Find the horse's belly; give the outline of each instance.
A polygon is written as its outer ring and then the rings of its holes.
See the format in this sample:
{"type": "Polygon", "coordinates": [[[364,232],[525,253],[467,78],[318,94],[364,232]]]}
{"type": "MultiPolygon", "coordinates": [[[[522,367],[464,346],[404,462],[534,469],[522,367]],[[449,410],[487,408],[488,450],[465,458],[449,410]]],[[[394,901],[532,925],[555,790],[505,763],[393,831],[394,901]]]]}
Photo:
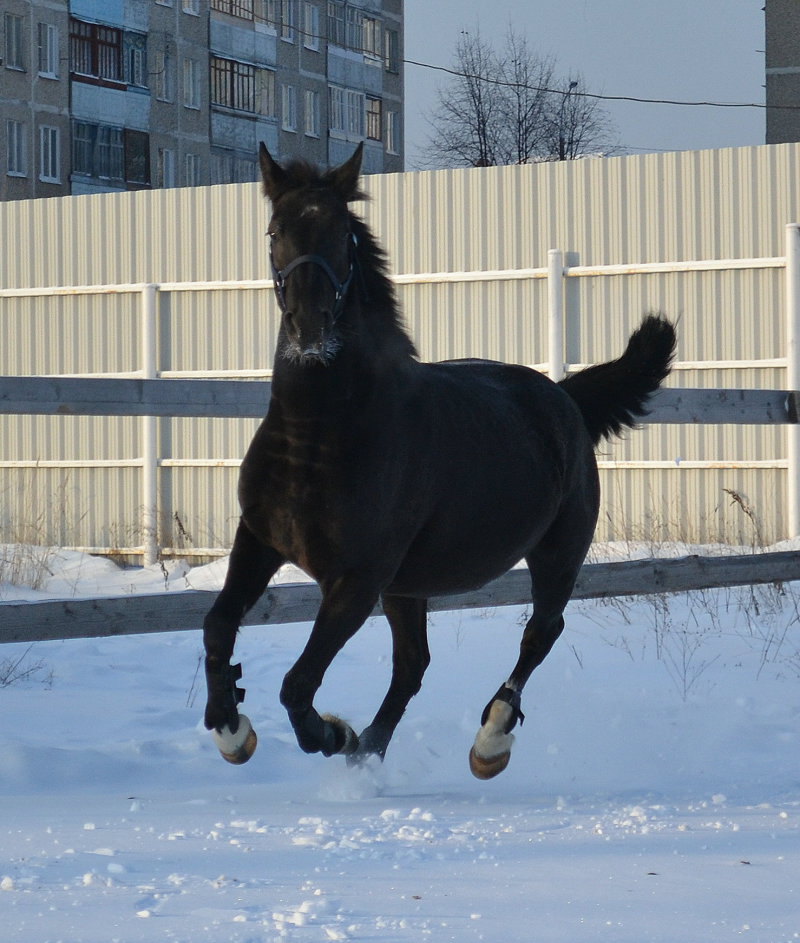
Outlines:
{"type": "Polygon", "coordinates": [[[505,533],[504,539],[498,539],[498,534],[464,534],[464,540],[438,540],[429,538],[415,542],[409,550],[387,591],[422,598],[466,592],[480,587],[511,569],[538,541],[545,527],[545,521],[505,533]]]}

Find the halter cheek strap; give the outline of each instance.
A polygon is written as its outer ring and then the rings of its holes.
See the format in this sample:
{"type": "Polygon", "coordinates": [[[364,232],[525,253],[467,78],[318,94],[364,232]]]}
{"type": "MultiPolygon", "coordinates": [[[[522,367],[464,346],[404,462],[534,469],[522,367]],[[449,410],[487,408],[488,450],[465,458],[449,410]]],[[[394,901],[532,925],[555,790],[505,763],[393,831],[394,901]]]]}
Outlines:
{"type": "Polygon", "coordinates": [[[323,270],[331,282],[335,292],[335,299],[332,317],[334,324],[342,314],[347,293],[353,280],[357,262],[355,252],[358,242],[357,238],[354,233],[348,233],[348,247],[349,265],[348,272],[344,280],[340,282],[329,263],[324,257],[314,254],[305,254],[297,257],[281,270],[276,267],[273,255],[272,244],[269,251],[273,279],[278,298],[279,305],[282,311],[286,311],[285,285],[287,277],[302,264],[315,264],[323,270]]]}

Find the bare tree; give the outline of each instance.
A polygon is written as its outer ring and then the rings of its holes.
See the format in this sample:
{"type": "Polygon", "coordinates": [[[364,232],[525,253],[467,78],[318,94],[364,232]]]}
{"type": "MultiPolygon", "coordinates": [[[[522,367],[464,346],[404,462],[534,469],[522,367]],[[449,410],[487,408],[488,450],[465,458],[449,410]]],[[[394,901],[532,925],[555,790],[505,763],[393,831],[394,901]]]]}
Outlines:
{"type": "Polygon", "coordinates": [[[498,163],[497,145],[502,126],[501,105],[501,89],[492,79],[498,73],[494,50],[477,35],[462,32],[456,45],[455,56],[460,74],[444,95],[440,93],[436,114],[432,122],[434,133],[431,145],[432,154],[445,158],[448,165],[490,166],[498,163]]]}
{"type": "Polygon", "coordinates": [[[549,96],[550,114],[550,124],[545,136],[546,140],[545,154],[539,159],[550,160],[569,160],[592,154],[611,154],[617,149],[612,131],[613,127],[607,112],[598,105],[597,99],[587,94],[583,77],[579,74],[571,77],[556,86],[549,96]]]}
{"type": "Polygon", "coordinates": [[[438,103],[428,120],[432,130],[426,162],[431,166],[488,166],[574,158],[590,153],[612,150],[613,127],[610,118],[594,98],[586,94],[582,77],[570,77],[565,81],[555,79],[555,60],[539,57],[530,49],[527,39],[509,27],[502,56],[477,33],[462,32],[456,44],[452,80],[438,92],[438,103]]]}

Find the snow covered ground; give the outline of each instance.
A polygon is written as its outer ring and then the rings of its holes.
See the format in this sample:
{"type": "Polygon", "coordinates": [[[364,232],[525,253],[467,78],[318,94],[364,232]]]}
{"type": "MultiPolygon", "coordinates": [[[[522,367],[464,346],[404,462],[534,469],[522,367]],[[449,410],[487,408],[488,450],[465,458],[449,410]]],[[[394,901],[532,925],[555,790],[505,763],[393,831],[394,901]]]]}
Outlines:
{"type": "MultiPolygon", "coordinates": [[[[782,588],[743,589],[570,605],[564,636],[527,687],[522,704],[527,715],[506,773],[486,784],[470,777],[466,760],[483,705],[512,667],[520,633],[521,608],[433,615],[431,621],[432,665],[381,766],[348,771],[343,760],[301,754],[277,697],[281,679],[305,642],[308,625],[246,628],[239,642],[249,714],[259,735],[259,749],[246,767],[230,767],[220,758],[202,723],[201,632],[0,646],[0,938],[17,943],[100,943],[316,941],[619,943],[730,941],[777,943],[800,939],[800,583],[782,588]]],[[[39,589],[0,582],[0,599],[170,590],[219,584],[225,562],[199,569],[127,570],[81,554],[53,551],[16,569],[14,579],[39,589]]],[[[389,630],[374,619],[348,645],[334,664],[317,699],[318,708],[340,713],[358,730],[368,722],[383,695],[389,672],[389,630]]],[[[7,575],[14,548],[0,555],[7,575]]]]}

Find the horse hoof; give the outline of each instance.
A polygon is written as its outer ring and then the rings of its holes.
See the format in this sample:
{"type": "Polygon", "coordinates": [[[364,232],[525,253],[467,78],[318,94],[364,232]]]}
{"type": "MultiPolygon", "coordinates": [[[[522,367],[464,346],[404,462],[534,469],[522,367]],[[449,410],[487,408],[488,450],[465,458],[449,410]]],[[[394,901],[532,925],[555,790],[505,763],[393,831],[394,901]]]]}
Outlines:
{"type": "Polygon", "coordinates": [[[322,720],[334,727],[337,741],[341,739],[342,744],[338,749],[334,751],[337,754],[351,755],[357,752],[359,748],[359,737],[351,727],[347,723],[337,716],[330,714],[325,714],[320,716],[322,720]]]}
{"type": "Polygon", "coordinates": [[[469,760],[470,770],[475,777],[482,780],[487,780],[493,778],[503,771],[508,765],[511,754],[510,750],[497,756],[489,758],[485,758],[476,753],[474,746],[470,749],[469,760]]]}
{"type": "Polygon", "coordinates": [[[224,759],[231,764],[240,765],[248,761],[255,752],[257,744],[257,737],[247,715],[239,714],[239,725],[236,732],[232,733],[227,725],[220,731],[213,729],[212,734],[216,745],[224,759]]]}
{"type": "Polygon", "coordinates": [[[514,736],[509,732],[513,717],[513,707],[506,701],[496,698],[490,705],[486,721],[477,733],[469,758],[471,772],[478,778],[484,780],[492,778],[504,770],[509,763],[514,736]]]}

